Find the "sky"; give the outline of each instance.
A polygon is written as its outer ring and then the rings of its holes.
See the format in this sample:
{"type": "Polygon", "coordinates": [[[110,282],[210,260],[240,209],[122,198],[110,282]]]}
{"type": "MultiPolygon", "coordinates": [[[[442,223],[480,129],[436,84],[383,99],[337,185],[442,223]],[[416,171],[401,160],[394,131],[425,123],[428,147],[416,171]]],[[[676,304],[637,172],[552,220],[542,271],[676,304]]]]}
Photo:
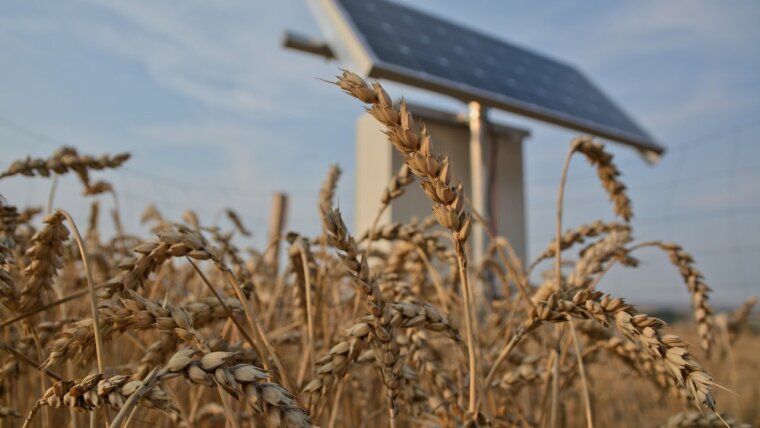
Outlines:
{"type": "MultiPolygon", "coordinates": [[[[177,219],[186,208],[193,208],[205,224],[219,221],[226,206],[236,209],[256,235],[253,242],[260,245],[265,235],[271,195],[281,190],[290,196],[289,228],[311,234],[320,230],[316,210],[317,190],[330,164],[338,162],[345,172],[337,196],[350,225],[353,218],[355,121],[361,111],[359,105],[320,79],[335,76],[338,64],[280,47],[286,28],[319,37],[319,29],[304,0],[263,1],[233,0],[208,1],[4,0],[0,23],[0,169],[26,154],[45,157],[65,142],[91,154],[130,151],[134,156],[122,169],[97,175],[116,184],[125,223],[130,230],[139,230],[139,215],[152,201],[167,215],[177,219]]],[[[693,254],[714,291],[712,299],[718,305],[735,304],[760,293],[758,258],[760,254],[760,90],[760,6],[757,2],[661,1],[513,2],[408,0],[404,3],[575,65],[668,148],[660,163],[650,167],[632,149],[611,145],[634,203],[634,236],[641,240],[660,239],[679,242],[693,254]]],[[[524,155],[530,255],[539,252],[553,236],[556,191],[562,160],[574,132],[500,112],[491,112],[493,121],[530,129],[524,155]]],[[[643,304],[687,304],[688,293],[664,255],[648,249],[640,253],[642,268],[634,270],[613,269],[599,288],[643,304]]],[[[564,223],[569,228],[598,219],[612,220],[611,209],[593,171],[579,158],[571,166],[564,223]]],[[[51,185],[47,179],[12,178],[0,181],[0,193],[16,205],[44,205],[51,185]]],[[[83,223],[90,207],[72,176],[61,179],[55,205],[68,209],[83,223]]],[[[456,101],[390,83],[385,86],[396,96],[457,112],[465,107],[456,101]]]]}

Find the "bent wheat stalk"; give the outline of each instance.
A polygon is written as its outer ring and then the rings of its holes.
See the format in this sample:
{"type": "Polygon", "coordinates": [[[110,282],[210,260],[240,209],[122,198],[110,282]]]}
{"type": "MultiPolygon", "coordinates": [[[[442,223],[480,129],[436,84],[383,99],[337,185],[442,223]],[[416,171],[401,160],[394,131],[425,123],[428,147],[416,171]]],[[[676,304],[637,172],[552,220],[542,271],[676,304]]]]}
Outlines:
{"type": "Polygon", "coordinates": [[[105,373],[105,359],[103,345],[103,340],[100,326],[98,308],[97,310],[98,302],[94,283],[90,266],[90,259],[81,236],[73,219],[68,212],[59,209],[55,211],[65,217],[73,231],[75,239],[77,243],[83,263],[86,275],[90,301],[90,307],[93,320],[93,326],[95,334],[98,369],[99,373],[105,373]]]}
{"type": "MultiPolygon", "coordinates": [[[[698,405],[706,407],[711,410],[715,410],[715,401],[712,391],[713,379],[687,351],[688,344],[678,336],[661,334],[665,322],[637,312],[635,308],[620,298],[613,298],[600,292],[585,289],[577,292],[569,299],[564,297],[566,293],[559,291],[535,308],[514,334],[505,350],[507,355],[524,336],[544,322],[558,323],[566,322],[568,317],[593,320],[606,327],[614,322],[618,330],[631,342],[640,343],[652,358],[665,363],[671,376],[678,385],[683,385],[698,405]]],[[[492,379],[499,366],[495,363],[486,379],[492,379]]],[[[502,362],[507,358],[499,356],[498,363],[502,362]]]]}

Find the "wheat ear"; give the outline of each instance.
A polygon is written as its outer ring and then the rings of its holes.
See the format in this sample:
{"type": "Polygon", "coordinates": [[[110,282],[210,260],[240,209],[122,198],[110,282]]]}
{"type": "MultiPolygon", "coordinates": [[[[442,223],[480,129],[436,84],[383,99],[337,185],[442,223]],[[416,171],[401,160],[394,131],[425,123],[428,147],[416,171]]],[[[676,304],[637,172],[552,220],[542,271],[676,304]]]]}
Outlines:
{"type": "Polygon", "coordinates": [[[16,227],[15,222],[17,215],[15,207],[5,205],[3,200],[0,197],[0,305],[4,306],[9,309],[13,309],[17,307],[18,303],[19,293],[14,276],[14,271],[16,267],[16,263],[13,251],[15,244],[13,236],[16,227]]]}
{"type": "Polygon", "coordinates": [[[402,155],[406,164],[419,179],[422,189],[433,205],[433,211],[440,225],[451,231],[458,262],[460,280],[462,288],[466,333],[469,356],[469,387],[470,393],[468,410],[472,417],[477,416],[477,382],[478,374],[476,364],[471,295],[467,270],[467,260],[464,247],[471,231],[472,222],[471,215],[464,210],[464,200],[462,183],[452,187],[449,158],[433,152],[432,139],[423,124],[418,130],[403,98],[398,109],[394,107],[390,97],[377,81],[371,87],[356,74],[346,71],[338,78],[337,85],[348,94],[370,105],[368,112],[386,127],[386,134],[393,145],[402,155]]]}
{"type": "Polygon", "coordinates": [[[657,241],[637,245],[636,247],[642,247],[652,245],[658,247],[667,253],[673,265],[677,267],[692,298],[692,307],[699,334],[702,349],[709,353],[713,340],[712,309],[709,303],[709,295],[711,291],[710,287],[705,283],[703,275],[695,265],[694,258],[679,245],[672,243],[664,243],[657,241]]]}
{"type": "Polygon", "coordinates": [[[350,235],[342,219],[339,210],[334,210],[329,206],[322,206],[323,227],[329,243],[339,251],[339,257],[352,279],[352,282],[366,309],[373,318],[371,331],[373,336],[372,344],[375,348],[376,359],[380,365],[382,380],[386,387],[391,425],[395,426],[398,409],[397,399],[399,392],[399,385],[398,374],[403,362],[400,357],[393,336],[394,332],[390,322],[389,309],[383,299],[376,279],[371,277],[370,269],[365,256],[361,256],[358,248],[354,240],[350,235]]]}
{"type": "Polygon", "coordinates": [[[594,320],[605,326],[609,326],[613,322],[621,333],[632,342],[639,342],[651,357],[665,364],[671,376],[677,384],[685,386],[691,396],[699,405],[703,405],[711,410],[715,410],[715,401],[712,391],[713,379],[688,352],[688,344],[678,336],[663,334],[664,321],[640,313],[633,307],[620,298],[613,298],[600,292],[586,289],[577,292],[571,299],[563,298],[561,292],[553,294],[547,301],[543,302],[535,308],[517,331],[514,337],[521,337],[542,322],[565,322],[568,316],[576,318],[594,320]]]}
{"type": "Polygon", "coordinates": [[[376,229],[380,219],[385,211],[390,205],[392,201],[402,196],[405,192],[405,187],[413,182],[413,177],[409,168],[406,164],[403,164],[397,173],[393,175],[388,185],[383,191],[381,199],[381,206],[374,218],[367,234],[368,238],[366,254],[372,254],[371,249],[375,236],[376,229]]]}
{"type": "Polygon", "coordinates": [[[24,312],[42,304],[41,293],[51,289],[52,282],[58,270],[63,265],[64,242],[68,239],[69,232],[64,223],[65,217],[60,211],[47,215],[43,221],[44,227],[32,237],[31,244],[26,253],[29,262],[23,272],[27,279],[21,291],[18,312],[24,312]]]}
{"type": "MultiPolygon", "coordinates": [[[[175,307],[147,299],[132,291],[127,291],[125,297],[115,300],[101,302],[99,310],[101,327],[103,338],[106,340],[117,334],[124,333],[134,330],[155,330],[161,333],[173,333],[178,327],[176,320],[179,312],[187,313],[191,318],[193,325],[199,328],[209,324],[214,321],[227,318],[228,314],[222,304],[215,298],[211,297],[184,305],[180,307],[175,307]]],[[[69,324],[58,334],[50,346],[51,352],[43,366],[48,367],[65,359],[75,357],[86,361],[92,354],[92,346],[94,339],[91,318],[69,324]]],[[[222,301],[236,315],[242,314],[242,306],[236,298],[227,298],[222,301]]]]}
{"type": "Polygon", "coordinates": [[[71,147],[64,146],[55,151],[53,155],[47,159],[35,158],[27,157],[26,159],[14,161],[8,169],[0,175],[0,179],[11,176],[18,175],[32,176],[37,175],[48,177],[53,172],[57,174],[62,174],[73,171],[81,176],[88,169],[100,170],[108,168],[116,168],[129,159],[131,155],[128,153],[122,153],[114,156],[104,155],[97,158],[87,155],[80,155],[77,150],[71,147]]]}
{"type": "Polygon", "coordinates": [[[614,213],[628,222],[633,217],[632,204],[628,196],[626,187],[619,178],[620,172],[613,161],[613,155],[604,150],[604,145],[593,140],[593,137],[585,136],[576,139],[572,142],[571,149],[572,151],[581,153],[586,157],[587,161],[595,167],[599,178],[602,184],[614,206],[614,213]]]}
{"type": "Polygon", "coordinates": [[[319,190],[319,208],[326,204],[332,206],[334,202],[335,194],[339,180],[342,174],[342,171],[338,164],[334,164],[329,167],[328,173],[319,190]]]}
{"type": "MultiPolygon", "coordinates": [[[[618,223],[607,223],[600,221],[596,221],[589,224],[583,225],[577,228],[565,231],[560,238],[560,248],[563,252],[576,244],[581,244],[585,242],[587,238],[593,238],[610,233],[615,230],[629,229],[630,226],[618,223]]],[[[544,260],[554,257],[556,250],[557,243],[556,238],[528,265],[528,272],[531,272],[535,266],[544,260]]]]}
{"type": "MultiPolygon", "coordinates": [[[[69,380],[59,381],[47,390],[31,409],[24,423],[23,428],[30,426],[34,416],[41,407],[47,406],[55,408],[69,407],[85,411],[92,411],[97,408],[107,406],[117,409],[121,408],[142,383],[141,381],[129,381],[129,376],[119,375],[107,378],[100,373],[90,375],[80,380],[69,380]]],[[[148,408],[154,408],[169,413],[176,413],[177,411],[168,395],[160,389],[155,388],[142,397],[141,403],[148,408]]]]}
{"type": "Polygon", "coordinates": [[[271,425],[288,428],[298,428],[311,427],[311,421],[306,411],[299,406],[295,399],[288,391],[278,384],[266,382],[268,374],[260,368],[236,360],[237,354],[233,352],[199,352],[192,349],[183,349],[173,355],[165,367],[168,373],[183,377],[193,383],[208,386],[217,385],[235,398],[243,397],[248,405],[258,413],[266,415],[271,425]]]}
{"type": "Polygon", "coordinates": [[[225,209],[225,213],[230,221],[238,231],[244,236],[248,237],[252,235],[249,229],[246,228],[237,212],[231,209],[225,209]]]}

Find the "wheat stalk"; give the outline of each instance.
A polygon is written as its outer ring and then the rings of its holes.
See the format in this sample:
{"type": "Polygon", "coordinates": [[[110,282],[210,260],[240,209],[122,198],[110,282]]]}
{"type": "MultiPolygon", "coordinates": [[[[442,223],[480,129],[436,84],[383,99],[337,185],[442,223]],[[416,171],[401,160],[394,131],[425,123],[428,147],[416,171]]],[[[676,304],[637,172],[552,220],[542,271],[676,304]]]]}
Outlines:
{"type": "Polygon", "coordinates": [[[440,225],[451,231],[459,266],[463,297],[467,343],[469,351],[470,398],[468,411],[475,418],[477,414],[477,371],[470,289],[464,245],[471,231],[471,217],[464,209],[464,200],[461,183],[452,187],[448,158],[435,153],[432,146],[432,140],[424,125],[418,130],[415,126],[413,118],[402,98],[398,110],[393,105],[389,96],[378,82],[371,87],[356,74],[345,71],[338,78],[337,85],[348,94],[370,105],[368,112],[386,127],[386,134],[393,145],[402,155],[406,164],[419,179],[424,192],[433,205],[433,211],[440,225]]]}
{"type": "Polygon", "coordinates": [[[190,382],[206,386],[218,385],[226,392],[236,399],[240,397],[244,398],[246,403],[257,413],[266,415],[271,426],[300,428],[311,426],[311,421],[306,411],[300,407],[293,396],[280,385],[265,381],[268,377],[267,373],[255,366],[236,361],[237,354],[233,352],[214,352],[204,353],[188,348],[179,351],[171,357],[166,366],[167,372],[177,376],[182,376],[190,382]]]}
{"type": "Polygon", "coordinates": [[[28,157],[25,159],[14,161],[7,170],[0,174],[0,179],[16,175],[49,177],[53,173],[59,175],[74,171],[85,187],[85,194],[96,194],[112,190],[110,184],[100,181],[93,186],[90,182],[88,170],[98,170],[118,168],[131,157],[130,153],[123,153],[111,156],[105,154],[97,158],[89,155],[80,155],[76,149],[72,147],[64,146],[55,151],[52,156],[46,159],[28,157]]]}
{"type": "MultiPolygon", "coordinates": [[[[124,232],[117,217],[115,234],[107,236],[94,203],[84,243],[68,213],[54,210],[40,225],[37,208],[17,208],[0,198],[0,329],[0,418],[12,419],[18,410],[30,415],[24,424],[83,426],[84,419],[72,413],[81,409],[94,422],[97,407],[109,426],[308,426],[313,422],[327,428],[354,426],[608,426],[660,419],[681,405],[704,410],[672,418],[672,426],[714,426],[722,418],[715,413],[714,380],[689,351],[685,340],[667,333],[663,322],[596,290],[613,266],[636,267],[635,249],[653,246],[665,250],[679,270],[691,294],[698,327],[694,336],[709,344],[717,325],[726,359],[712,358],[705,367],[717,377],[727,376],[738,396],[722,399],[739,418],[755,423],[753,369],[747,358],[755,341],[750,301],[736,310],[713,315],[707,299],[710,290],[692,258],[679,245],[633,241],[630,201],[612,157],[590,137],[574,139],[563,165],[553,242],[525,268],[505,238],[494,236],[451,178],[449,160],[434,150],[426,127],[414,121],[404,100],[395,105],[383,88],[346,71],[336,83],[347,92],[364,102],[404,161],[381,196],[378,217],[401,196],[412,181],[419,181],[433,214],[420,220],[372,226],[355,241],[334,205],[339,169],[331,168],[319,194],[322,229],[313,237],[289,231],[288,264],[279,267],[263,262],[262,252],[241,244],[250,231],[240,220],[249,214],[227,210],[224,226],[208,226],[189,208],[178,224],[151,205],[143,215],[155,237],[147,239],[124,232]],[[564,190],[570,162],[578,154],[592,162],[621,222],[597,221],[562,232],[564,190]],[[491,242],[473,277],[493,283],[493,293],[473,307],[465,247],[472,220],[483,223],[491,242]],[[555,265],[532,285],[531,270],[550,257],[555,265]],[[136,409],[159,404],[172,418],[136,409]],[[297,397],[288,392],[292,381],[301,390],[297,397]],[[33,418],[40,408],[50,413],[36,422],[33,418]],[[626,374],[647,381],[620,382],[626,374]],[[557,326],[550,334],[540,328],[549,322],[557,326]],[[47,407],[67,407],[71,417],[47,407]],[[642,415],[628,419],[631,405],[642,415]],[[77,248],[66,239],[73,233],[77,248]]],[[[67,148],[46,159],[15,163],[17,175],[78,173],[88,194],[109,193],[117,201],[113,184],[89,178],[100,162],[67,148]]],[[[743,426],[725,416],[728,426],[743,426]]]]}
{"type": "Polygon", "coordinates": [[[633,307],[620,298],[613,298],[598,291],[582,290],[574,294],[571,299],[562,298],[560,293],[553,294],[548,301],[543,302],[530,312],[530,316],[519,328],[514,337],[520,338],[525,334],[544,322],[565,322],[567,315],[574,318],[594,320],[606,326],[614,323],[619,331],[632,342],[639,342],[649,355],[656,360],[664,362],[671,376],[678,385],[684,385],[695,402],[712,410],[715,410],[715,400],[712,391],[713,379],[688,352],[686,342],[674,335],[664,335],[661,331],[664,326],[662,321],[637,312],[633,307]]]}
{"type": "Polygon", "coordinates": [[[403,361],[400,357],[393,338],[394,332],[390,322],[391,320],[387,306],[381,295],[379,287],[375,279],[371,277],[369,266],[365,257],[360,257],[359,249],[344,224],[339,210],[334,210],[329,206],[322,206],[323,226],[329,243],[339,251],[339,257],[345,268],[352,277],[352,282],[366,309],[373,318],[371,331],[373,336],[372,344],[375,348],[375,356],[381,367],[381,377],[387,389],[391,425],[395,427],[395,421],[398,411],[397,399],[399,392],[398,374],[403,361]]]}
{"type": "Polygon", "coordinates": [[[604,266],[609,260],[614,259],[623,260],[624,263],[628,265],[637,263],[635,259],[631,259],[625,247],[632,240],[629,227],[612,231],[610,233],[595,243],[588,246],[582,251],[580,260],[576,263],[575,268],[567,278],[566,282],[568,287],[583,288],[591,286],[592,276],[603,271],[604,266]]]}
{"type": "Polygon", "coordinates": [[[601,182],[614,206],[614,213],[628,222],[632,218],[633,214],[631,201],[627,194],[626,186],[619,180],[620,172],[613,161],[613,156],[604,150],[604,145],[594,141],[589,135],[575,139],[571,144],[571,151],[582,153],[590,164],[596,167],[597,174],[601,182]]]}
{"type": "Polygon", "coordinates": [[[662,428],[745,428],[751,428],[751,424],[745,424],[740,422],[726,414],[710,413],[705,414],[698,412],[692,411],[679,413],[670,417],[662,428]]]}
{"type": "Polygon", "coordinates": [[[331,347],[327,353],[315,361],[316,368],[313,379],[303,388],[302,392],[308,395],[310,406],[314,409],[317,405],[319,400],[325,396],[333,380],[344,377],[350,366],[357,358],[362,347],[362,342],[367,340],[372,328],[368,322],[359,322],[344,331],[344,335],[347,339],[340,342],[331,347]]]}
{"type": "MultiPolygon", "coordinates": [[[[455,400],[459,393],[458,389],[455,382],[448,374],[442,364],[444,357],[434,351],[436,350],[428,340],[424,331],[412,330],[408,335],[410,342],[408,354],[410,363],[417,368],[424,375],[422,379],[427,379],[438,395],[428,397],[431,408],[437,408],[442,411],[448,409],[454,409],[457,404],[455,400]]],[[[463,409],[456,408],[455,413],[463,414],[463,409]]]]}
{"type": "MultiPolygon", "coordinates": [[[[176,307],[147,299],[132,291],[127,291],[126,296],[120,299],[101,302],[99,308],[101,327],[104,340],[107,340],[118,334],[123,334],[133,330],[155,331],[173,334],[178,327],[177,318],[186,314],[191,318],[191,323],[197,328],[205,326],[217,320],[226,319],[229,315],[217,298],[208,298],[176,307]]],[[[50,353],[43,366],[48,367],[65,359],[75,358],[86,361],[93,355],[94,333],[92,327],[92,318],[68,324],[56,337],[50,346],[50,353]]],[[[223,299],[225,305],[238,315],[242,314],[242,306],[236,298],[223,299]]]]}
{"type": "Polygon", "coordinates": [[[0,197],[0,307],[4,307],[9,310],[13,309],[17,306],[19,293],[14,276],[14,272],[16,269],[16,261],[13,251],[16,246],[14,235],[16,230],[19,215],[16,207],[7,204],[4,198],[0,197]]]}
{"type": "MultiPolygon", "coordinates": [[[[54,408],[69,407],[84,411],[89,411],[106,406],[116,409],[121,408],[132,394],[136,392],[142,381],[129,381],[129,376],[123,375],[112,376],[107,378],[98,372],[79,380],[64,380],[58,382],[46,390],[42,397],[37,401],[30,411],[24,423],[24,428],[30,426],[34,416],[40,408],[46,406],[54,408]]],[[[159,389],[155,388],[141,398],[141,404],[146,407],[160,410],[167,413],[174,413],[178,411],[167,394],[159,389]]]]}
{"type": "MultiPolygon", "coordinates": [[[[674,243],[669,243],[653,242],[652,244],[667,252],[671,261],[678,269],[692,297],[692,306],[700,337],[702,349],[709,352],[713,340],[712,311],[708,300],[711,290],[704,281],[702,274],[696,267],[693,257],[689,254],[680,246],[674,243]]],[[[639,244],[639,247],[646,245],[646,244],[639,244]]]]}
{"type": "Polygon", "coordinates": [[[207,246],[205,238],[199,233],[181,225],[166,227],[157,233],[157,240],[141,244],[131,250],[138,255],[122,262],[118,267],[123,273],[110,281],[111,293],[121,289],[138,290],[143,287],[150,274],[154,272],[165,262],[171,258],[188,257],[197,260],[207,260],[218,258],[207,246]]]}
{"type": "MultiPolygon", "coordinates": [[[[611,232],[617,230],[630,229],[628,225],[617,223],[606,223],[598,220],[596,221],[564,232],[561,237],[559,245],[561,250],[565,250],[570,248],[574,245],[584,243],[587,238],[594,238],[611,232]]],[[[555,238],[528,266],[528,272],[532,271],[534,267],[542,261],[551,258],[555,256],[557,243],[555,238]]]]}

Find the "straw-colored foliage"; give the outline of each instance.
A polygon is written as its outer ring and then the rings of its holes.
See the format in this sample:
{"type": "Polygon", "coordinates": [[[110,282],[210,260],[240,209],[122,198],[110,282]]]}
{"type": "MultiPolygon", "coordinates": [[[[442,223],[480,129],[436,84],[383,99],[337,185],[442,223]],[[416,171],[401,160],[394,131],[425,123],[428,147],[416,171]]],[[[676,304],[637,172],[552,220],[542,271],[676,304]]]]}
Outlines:
{"type": "Polygon", "coordinates": [[[582,156],[595,168],[617,221],[596,221],[562,232],[560,206],[554,241],[530,261],[518,260],[506,237],[492,237],[483,260],[471,260],[468,237],[483,217],[468,206],[459,177],[452,177],[447,156],[434,148],[434,136],[412,116],[403,100],[395,104],[379,83],[369,84],[353,73],[343,71],[335,84],[362,103],[381,124],[404,163],[377,202],[381,213],[412,185],[420,185],[431,206],[431,215],[405,224],[375,224],[368,230],[351,230],[344,222],[335,197],[341,171],[333,165],[319,191],[320,235],[307,236],[292,232],[280,237],[287,251],[278,265],[261,255],[271,250],[238,247],[247,237],[265,231],[266,225],[245,224],[247,213],[228,210],[218,225],[188,209],[181,219],[166,218],[152,205],[142,217],[153,236],[137,237],[124,231],[115,205],[115,235],[109,239],[99,216],[104,191],[116,198],[115,189],[107,182],[90,180],[95,171],[120,167],[130,155],[92,157],[64,147],[46,159],[27,158],[10,164],[0,178],[22,175],[37,179],[73,172],[83,181],[85,198],[94,198],[84,240],[67,212],[50,207],[47,215],[2,199],[0,210],[0,426],[225,426],[340,427],[431,426],[559,427],[568,426],[750,426],[758,424],[758,365],[752,359],[760,345],[750,328],[753,300],[731,314],[714,312],[707,300],[711,291],[693,259],[680,245],[655,241],[637,243],[632,225],[632,203],[612,156],[594,139],[582,136],[571,143],[567,161],[582,156]],[[694,328],[687,320],[673,329],[621,297],[603,293],[605,274],[618,265],[641,268],[635,254],[643,247],[660,248],[677,268],[692,298],[694,328]],[[688,346],[697,337],[701,350],[688,346]],[[483,286],[497,292],[476,293],[483,286]]]}

